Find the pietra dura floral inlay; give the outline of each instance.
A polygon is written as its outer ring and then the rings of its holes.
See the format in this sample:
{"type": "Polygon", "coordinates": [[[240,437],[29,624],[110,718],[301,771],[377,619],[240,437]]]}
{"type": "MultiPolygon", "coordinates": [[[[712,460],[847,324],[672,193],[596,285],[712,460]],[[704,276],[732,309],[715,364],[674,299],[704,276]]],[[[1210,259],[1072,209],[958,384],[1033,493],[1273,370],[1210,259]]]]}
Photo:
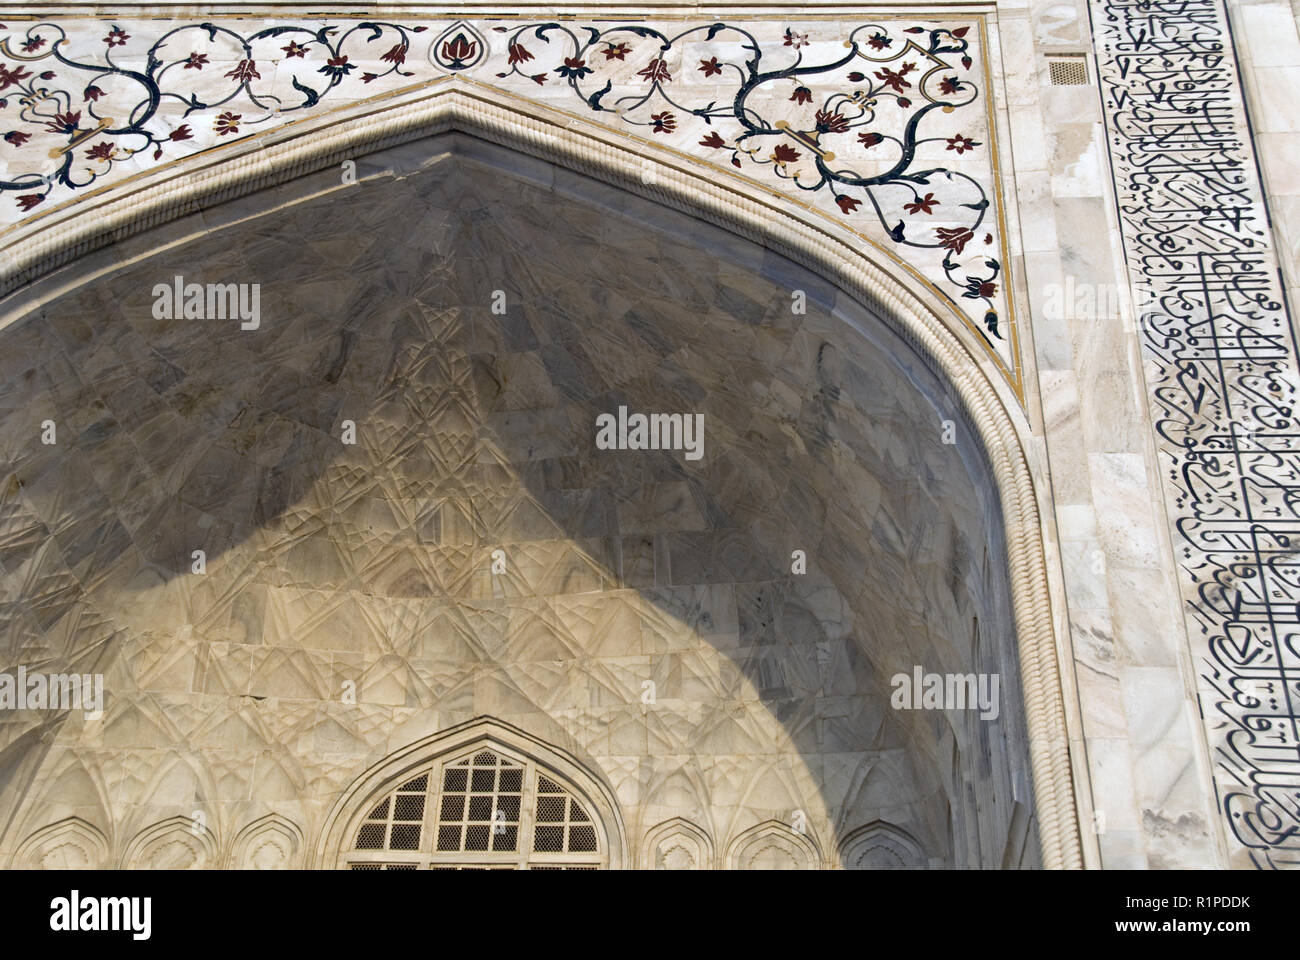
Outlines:
{"type": "Polygon", "coordinates": [[[1020,382],[1014,321],[1005,292],[1005,241],[996,189],[980,21],[944,23],[888,19],[848,26],[836,23],[531,22],[486,20],[410,24],[345,20],[285,22],[65,21],[6,24],[0,35],[0,223],[21,224],[78,195],[171,161],[263,131],[302,114],[405,89],[453,74],[509,90],[756,180],[859,232],[925,278],[958,310],[1018,391],[1020,382]]]}

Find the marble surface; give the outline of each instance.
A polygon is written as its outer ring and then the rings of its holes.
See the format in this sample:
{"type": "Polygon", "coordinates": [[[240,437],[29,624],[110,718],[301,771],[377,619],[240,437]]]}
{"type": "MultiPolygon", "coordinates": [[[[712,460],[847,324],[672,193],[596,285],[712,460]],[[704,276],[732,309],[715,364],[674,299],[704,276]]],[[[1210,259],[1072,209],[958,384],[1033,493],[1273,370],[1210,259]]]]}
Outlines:
{"type": "MultiPolygon", "coordinates": [[[[953,416],[941,385],[884,340],[869,360],[829,317],[853,311],[833,289],[753,247],[517,156],[507,161],[460,141],[454,165],[469,197],[401,202],[389,218],[368,220],[331,173],[284,194],[293,205],[272,228],[251,219],[236,244],[205,240],[197,279],[250,279],[268,261],[286,272],[265,294],[266,328],[253,335],[222,327],[201,334],[222,361],[194,363],[200,344],[148,321],[146,291],[84,290],[4,334],[7,488],[3,565],[12,662],[115,666],[132,706],[116,728],[7,717],[8,745],[37,730],[55,738],[51,751],[13,749],[4,811],[25,805],[0,854],[24,862],[297,862],[341,783],[426,730],[499,709],[598,769],[640,819],[628,831],[640,865],[732,864],[740,848],[779,861],[770,833],[796,800],[816,815],[815,861],[848,865],[999,862],[1017,834],[1005,799],[1028,796],[1014,729],[1006,756],[972,776],[981,735],[923,714],[875,716],[895,661],[1007,664],[1010,637],[993,506],[973,442],[930,452],[933,419],[953,416]],[[726,442],[697,466],[666,456],[650,467],[593,468],[580,424],[616,401],[655,410],[660,397],[705,408],[726,442]],[[473,666],[494,678],[444,701],[416,635],[430,622],[455,645],[486,637],[439,677],[535,643],[583,668],[473,666]],[[702,755],[686,731],[718,728],[716,704],[736,702],[760,754],[784,757],[771,803],[744,807],[746,747],[711,731],[702,755]],[[34,440],[40,420],[55,417],[90,454],[91,494],[50,470],[64,454],[34,440]],[[651,675],[697,711],[673,725],[619,717],[651,675]],[[363,720],[340,712],[334,686],[361,671],[382,691],[363,720]],[[485,314],[484,288],[550,290],[500,318],[485,314]],[[581,199],[601,225],[569,223],[528,190],[581,199]],[[814,540],[805,579],[778,576],[797,541],[814,540]],[[510,575],[484,572],[490,540],[510,543],[510,575]],[[182,572],[196,541],[213,557],[202,584],[182,572]],[[798,284],[808,291],[808,317],[774,319],[798,284]],[[583,672],[604,656],[620,661],[617,684],[583,672]],[[694,756],[727,758],[705,779],[686,774],[694,756]],[[665,250],[627,225],[678,230],[665,250]],[[956,784],[973,779],[978,816],[964,813],[956,784]],[[222,813],[193,832],[194,796],[222,813]],[[338,424],[352,416],[360,443],[339,451],[338,424]],[[324,277],[342,265],[357,282],[344,296],[324,277]],[[801,638],[774,660],[754,652],[788,635],[801,638]],[[421,480],[376,466],[409,457],[421,480]],[[460,241],[485,230],[498,239],[492,251],[460,241]],[[408,308],[380,321],[391,290],[408,308]],[[295,719],[261,720],[273,699],[295,719]],[[277,800],[253,796],[264,774],[277,800]],[[362,335],[381,322],[388,347],[362,335]],[[306,214],[313,189],[333,198],[306,214]],[[436,365],[417,345],[443,345],[436,365]],[[978,616],[981,653],[968,649],[978,616]]],[[[969,46],[979,105],[944,114],[943,167],[969,174],[1004,215],[992,235],[1021,344],[1002,359],[1023,367],[1023,444],[1040,506],[1086,866],[1112,868],[1293,866],[1285,843],[1244,843],[1253,785],[1224,766],[1251,696],[1207,683],[1208,640],[1232,624],[1198,596],[1199,567],[1182,540],[1190,503],[1169,475],[1168,380],[1141,322],[1130,217],[1164,201],[1114,180],[1116,114],[1102,92],[1115,84],[1114,27],[1133,4],[1089,0],[999,0],[988,12],[940,22],[969,46]],[[1047,60],[1083,56],[1089,84],[1053,86],[1047,60]],[[1245,797],[1246,820],[1220,812],[1220,794],[1245,797]],[[981,144],[968,152],[945,149],[955,132],[981,144]]],[[[1231,23],[1242,84],[1229,83],[1238,160],[1262,175],[1247,204],[1282,278],[1267,298],[1297,300],[1297,131],[1290,93],[1300,52],[1294,5],[1283,0],[1190,5],[1216,37],[1231,23]]],[[[825,190],[804,197],[770,151],[729,163],[689,111],[672,110],[674,124],[586,109],[552,57],[544,84],[511,70],[507,21],[477,20],[474,3],[461,6],[491,55],[462,70],[435,62],[432,29],[411,36],[403,82],[392,60],[329,88],[314,112],[400,82],[491,83],[749,180],[756,194],[797,196],[840,225],[857,223],[825,190]]],[[[286,121],[274,113],[205,106],[190,138],[170,139],[185,106],[171,101],[150,118],[165,152],[76,159],[104,183],[286,121]],[[216,129],[225,110],[241,114],[239,131],[216,129]]],[[[823,56],[865,22],[817,12],[817,3],[745,19],[770,63],[791,64],[785,29],[810,36],[806,57],[823,56]]],[[[141,59],[162,24],[131,21],[110,51],[99,20],[69,22],[69,51],[141,59]]],[[[277,96],[329,77],[279,51],[260,54],[252,88],[277,96]]],[[[37,21],[8,17],[0,62],[38,77],[52,58],[18,42],[37,21]]],[[[9,249],[79,187],[49,183],[48,200],[6,210],[9,249]]],[[[80,135],[13,124],[47,140],[0,144],[5,172],[80,135]]],[[[419,149],[357,164],[364,190],[429,158],[419,149]]],[[[127,262],[193,230],[182,222],[115,245],[111,262],[127,262]]],[[[710,97],[726,84],[707,70],[672,68],[669,90],[710,97]]],[[[244,56],[236,49],[220,73],[171,68],[206,91],[227,91],[244,56]]],[[[943,285],[934,260],[899,247],[899,268],[943,285]]],[[[265,212],[262,198],[208,212],[213,227],[265,212]]],[[[620,93],[646,88],[643,66],[613,59],[620,93]]],[[[801,79],[820,103],[852,67],[801,79]]],[[[773,92],[762,107],[789,122],[807,105],[773,92]]],[[[557,8],[579,19],[638,12],[596,3],[557,8]]],[[[895,4],[875,19],[907,29],[921,17],[895,4]]],[[[690,26],[694,5],[654,22],[690,26]]],[[[1293,355],[1274,379],[1293,391],[1293,355]]]]}
{"type": "MultiPolygon", "coordinates": [[[[1297,430],[1294,414],[1300,383],[1292,322],[1288,314],[1235,59],[1223,53],[1231,38],[1225,8],[1213,0],[1186,4],[1175,12],[1114,0],[1094,5],[1108,16],[1097,38],[1125,254],[1136,283],[1153,291],[1153,303],[1138,317],[1159,460],[1186,608],[1200,702],[1233,864],[1275,869],[1296,867],[1300,846],[1294,797],[1300,789],[1296,667],[1297,591],[1289,536],[1294,524],[1297,430]],[[1200,145],[1167,146],[1162,132],[1203,106],[1208,117],[1195,128],[1200,145]],[[1151,92],[1151,83],[1179,80],[1177,104],[1151,92]]],[[[1130,707],[1145,734],[1144,754],[1186,706],[1176,670],[1155,666],[1132,671],[1130,707]]],[[[1195,792],[1191,764],[1166,754],[1158,762],[1177,793],[1195,792]]],[[[1130,534],[1124,539],[1136,551],[1128,565],[1159,559],[1159,544],[1130,534]]],[[[1164,847],[1178,843],[1189,824],[1165,820],[1155,830],[1164,847]]],[[[1264,103],[1270,128],[1281,118],[1264,103]]]]}
{"type": "Polygon", "coordinates": [[[15,816],[3,846],[34,864],[67,847],[67,833],[38,834],[72,816],[87,860],[138,865],[230,863],[241,831],[264,818],[288,864],[299,833],[311,845],[332,802],[359,774],[395,750],[474,716],[491,715],[573,753],[617,795],[638,862],[736,866],[997,866],[1035,862],[1035,839],[1011,827],[1031,806],[999,511],[975,443],[952,417],[944,388],[884,326],[798,266],[681,215],[456,135],[365,159],[355,185],[321,174],[275,194],[282,207],[161,252],[41,309],[4,333],[0,431],[11,466],[1,555],[6,658],[105,672],[107,706],[101,719],[14,714],[1,719],[5,744],[48,740],[39,757],[15,748],[3,801],[15,816]],[[889,677],[924,670],[1000,673],[1004,701],[996,722],[961,711],[891,711],[889,677]],[[155,321],[151,290],[180,272],[190,282],[260,282],[262,325],[247,332],[234,320],[155,321]],[[618,408],[704,414],[705,454],[596,450],[595,417],[618,408]],[[759,841],[804,812],[809,845],[759,841]],[[36,428],[47,417],[59,423],[59,444],[42,446],[36,428]],[[792,551],[806,551],[807,574],[790,574],[792,551]],[[193,550],[206,551],[206,574],[191,573],[193,550]],[[806,292],[806,313],[792,313],[792,289],[806,292]],[[356,423],[356,444],[341,443],[344,420],[356,423]],[[210,835],[187,830],[196,810],[210,835]]]}
{"type": "Polygon", "coordinates": [[[494,18],[383,20],[296,18],[261,19],[7,18],[0,30],[0,220],[14,245],[80,194],[128,182],[162,166],[420,86],[454,81],[493,88],[561,110],[569,121],[596,123],[668,154],[743,178],[754,187],[811,207],[917,271],[960,317],[1017,391],[1021,390],[1015,303],[1006,296],[1008,251],[1000,196],[994,186],[997,139],[989,121],[983,17],[942,20],[893,12],[856,21],[738,16],[721,21],[675,16],[624,24],[599,19],[551,21],[526,14],[494,18]]]}

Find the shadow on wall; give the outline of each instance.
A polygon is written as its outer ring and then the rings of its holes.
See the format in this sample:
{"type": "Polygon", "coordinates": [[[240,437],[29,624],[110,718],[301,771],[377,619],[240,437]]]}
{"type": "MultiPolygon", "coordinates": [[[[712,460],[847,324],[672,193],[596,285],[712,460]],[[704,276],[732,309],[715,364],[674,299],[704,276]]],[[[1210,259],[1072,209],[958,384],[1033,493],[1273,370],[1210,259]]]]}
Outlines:
{"type": "MultiPolygon", "coordinates": [[[[901,831],[931,865],[996,866],[1037,860],[1022,820],[1030,792],[1001,522],[992,478],[942,386],[900,339],[822,280],[757,245],[590,180],[456,134],[367,158],[351,187],[319,174],[296,183],[301,202],[258,217],[272,201],[258,193],[204,215],[230,224],[50,302],[4,333],[0,434],[12,464],[3,499],[4,661],[37,669],[105,673],[108,702],[103,718],[12,712],[4,726],[0,800],[9,852],[38,827],[80,816],[116,851],[152,824],[199,809],[221,838],[274,814],[313,836],[330,804],[360,772],[400,746],[476,715],[493,715],[573,752],[612,785],[643,863],[664,859],[656,826],[681,818],[721,852],[758,825],[804,812],[824,862],[889,867],[905,855],[870,837],[901,831]],[[938,672],[999,674],[1000,714],[985,722],[969,710],[891,710],[891,676],[938,672]],[[231,319],[157,319],[155,285],[259,283],[261,325],[254,331],[231,319]],[[597,418],[618,412],[703,415],[702,450],[597,450],[597,418]],[[58,425],[55,445],[39,441],[45,419],[58,425]]],[[[124,260],[195,229],[191,219],[119,244],[124,260]]]]}

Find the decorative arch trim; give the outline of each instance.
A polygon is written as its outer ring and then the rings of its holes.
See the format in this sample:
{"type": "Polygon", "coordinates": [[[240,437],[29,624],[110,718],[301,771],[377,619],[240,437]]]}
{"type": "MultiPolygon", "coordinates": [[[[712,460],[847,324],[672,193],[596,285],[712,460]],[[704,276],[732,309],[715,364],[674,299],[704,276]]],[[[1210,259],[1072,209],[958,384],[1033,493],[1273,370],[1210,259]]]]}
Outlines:
{"type": "Polygon", "coordinates": [[[652,827],[646,832],[643,844],[641,869],[655,869],[660,845],[666,841],[680,838],[695,849],[696,857],[695,869],[710,869],[714,867],[714,848],[709,836],[701,827],[681,817],[664,821],[652,827]]]}
{"type": "Polygon", "coordinates": [[[300,866],[306,846],[305,837],[298,826],[279,814],[271,813],[249,823],[239,831],[232,843],[227,866],[234,869],[262,869],[258,862],[254,862],[263,843],[279,841],[285,854],[283,861],[271,869],[288,869],[300,866]]]}
{"type": "Polygon", "coordinates": [[[840,843],[838,853],[841,866],[851,870],[850,864],[858,857],[866,854],[875,849],[881,849],[897,859],[902,869],[925,869],[928,865],[925,852],[920,843],[905,830],[885,821],[878,820],[850,832],[840,843]]]}
{"type": "Polygon", "coordinates": [[[796,831],[788,824],[778,820],[767,820],[753,826],[734,838],[729,845],[726,860],[727,867],[732,870],[747,869],[746,854],[752,851],[756,854],[771,846],[778,846],[792,853],[792,858],[803,860],[798,869],[814,870],[822,868],[821,852],[814,838],[808,834],[796,831]]]}
{"type": "MultiPolygon", "coordinates": [[[[877,314],[950,384],[995,476],[1003,514],[1035,800],[1043,862],[1048,869],[1082,867],[1080,816],[1073,776],[1087,776],[1082,766],[1072,768],[1065,708],[1065,684],[1053,621],[1043,525],[1025,449],[1030,433],[1011,388],[936,297],[811,214],[744,181],[686,161],[592,124],[454,76],[420,89],[366,102],[314,122],[292,123],[109,189],[42,221],[42,231],[0,251],[0,296],[40,279],[17,300],[0,303],[0,328],[45,300],[87,282],[84,270],[67,277],[50,271],[147,229],[357,157],[455,129],[566,168],[699,218],[768,247],[823,276],[877,314]]],[[[85,263],[92,276],[109,272],[154,251],[107,249],[85,263]]],[[[237,209],[210,211],[219,220],[250,215],[237,209]]]]}
{"type": "MultiPolygon", "coordinates": [[[[66,843],[78,845],[86,855],[86,869],[99,869],[107,867],[109,858],[109,844],[106,835],[92,824],[78,817],[73,816],[38,829],[21,844],[11,860],[11,868],[43,869],[43,857],[66,843]]],[[[65,863],[54,868],[69,869],[65,863]]]]}
{"type": "Polygon", "coordinates": [[[186,847],[195,854],[196,863],[192,865],[201,868],[216,866],[218,846],[215,835],[206,825],[182,816],[176,816],[159,822],[143,829],[128,844],[121,862],[124,869],[142,869],[148,866],[140,861],[147,853],[158,848],[170,839],[186,847]]]}

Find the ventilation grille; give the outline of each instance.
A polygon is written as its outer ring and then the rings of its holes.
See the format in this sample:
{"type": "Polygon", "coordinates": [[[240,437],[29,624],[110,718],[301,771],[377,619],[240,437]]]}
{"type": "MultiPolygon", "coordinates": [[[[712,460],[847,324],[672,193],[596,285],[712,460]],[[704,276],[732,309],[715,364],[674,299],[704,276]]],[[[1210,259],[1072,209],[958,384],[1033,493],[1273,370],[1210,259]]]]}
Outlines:
{"type": "Polygon", "coordinates": [[[416,870],[419,865],[412,863],[354,863],[350,865],[350,869],[356,871],[375,871],[386,870],[393,871],[416,870]]]}
{"type": "Polygon", "coordinates": [[[545,776],[539,776],[534,847],[534,852],[597,852],[595,831],[588,817],[576,800],[567,794],[563,788],[545,776]]]}
{"type": "Polygon", "coordinates": [[[1050,81],[1052,85],[1088,85],[1088,74],[1085,60],[1081,57],[1062,57],[1048,59],[1050,81]]]}
{"type": "Polygon", "coordinates": [[[420,850],[426,790],[428,778],[427,774],[403,784],[396,793],[378,804],[371,812],[359,832],[356,844],[357,850],[420,850]]]}
{"type": "Polygon", "coordinates": [[[474,756],[444,769],[437,842],[437,851],[516,851],[523,776],[523,768],[485,749],[474,756]]]}
{"type": "Polygon", "coordinates": [[[500,868],[595,869],[605,862],[591,809],[555,778],[542,773],[534,763],[523,758],[509,758],[494,749],[480,748],[458,758],[452,758],[407,780],[378,802],[371,800],[353,843],[353,852],[369,854],[350,863],[357,870],[412,869],[496,869],[500,868]]]}

